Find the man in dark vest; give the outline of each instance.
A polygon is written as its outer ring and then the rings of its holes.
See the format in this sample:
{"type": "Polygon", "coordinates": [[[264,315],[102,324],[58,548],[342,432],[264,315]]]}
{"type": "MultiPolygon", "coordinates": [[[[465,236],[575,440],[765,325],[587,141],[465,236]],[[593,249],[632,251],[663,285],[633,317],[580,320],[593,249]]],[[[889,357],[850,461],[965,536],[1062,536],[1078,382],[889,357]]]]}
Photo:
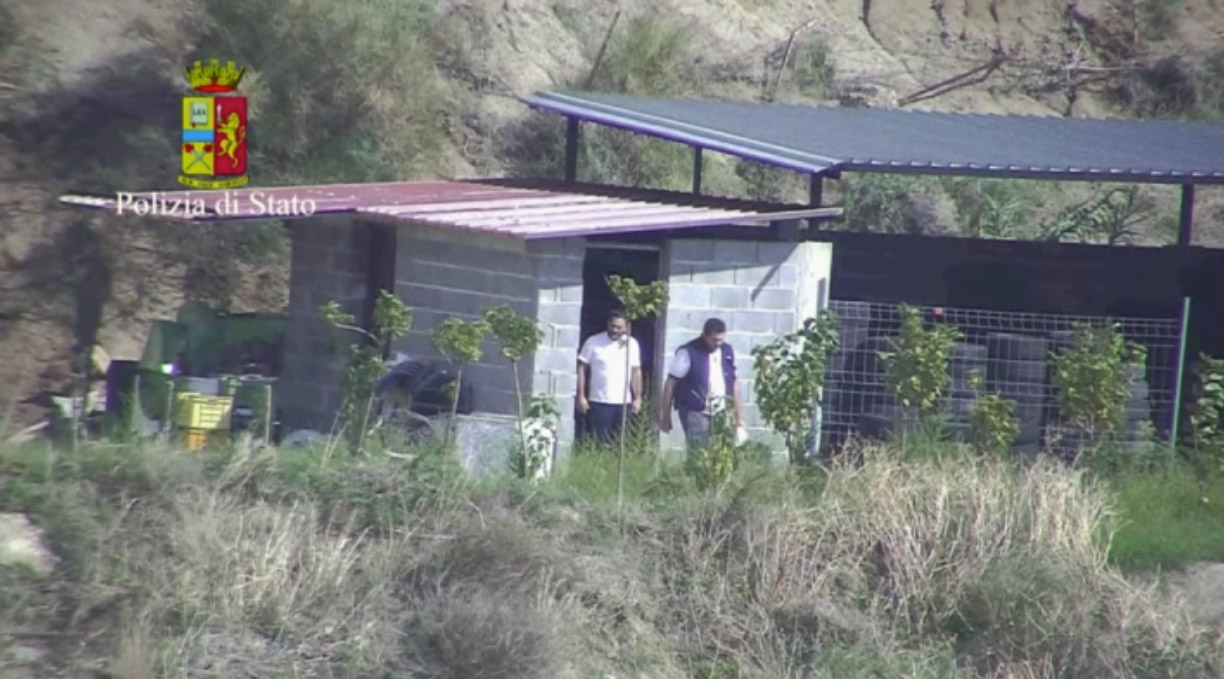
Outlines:
{"type": "Polygon", "coordinates": [[[733,401],[735,427],[742,426],[741,404],[736,384],[735,356],[733,348],[725,342],[726,326],[722,319],[712,318],[705,322],[701,336],[683,345],[677,350],[669,367],[659,408],[659,425],[662,432],[670,432],[672,425],[671,409],[673,405],[678,412],[681,425],[690,449],[705,446],[709,441],[711,426],[710,417],[727,396],[733,401]]]}

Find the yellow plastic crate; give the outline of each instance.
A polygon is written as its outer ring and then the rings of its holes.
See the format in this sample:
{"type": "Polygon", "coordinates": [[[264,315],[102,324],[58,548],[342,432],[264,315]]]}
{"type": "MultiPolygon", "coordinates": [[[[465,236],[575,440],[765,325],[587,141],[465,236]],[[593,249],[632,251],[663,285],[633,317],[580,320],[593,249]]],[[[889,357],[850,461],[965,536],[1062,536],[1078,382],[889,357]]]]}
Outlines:
{"type": "Polygon", "coordinates": [[[214,396],[195,393],[178,393],[176,399],[175,425],[182,428],[208,430],[230,430],[233,405],[233,396],[214,396]]]}
{"type": "Polygon", "coordinates": [[[183,430],[185,448],[190,451],[199,451],[211,445],[221,444],[227,440],[229,433],[228,431],[215,429],[194,429],[190,428],[183,430]]]}

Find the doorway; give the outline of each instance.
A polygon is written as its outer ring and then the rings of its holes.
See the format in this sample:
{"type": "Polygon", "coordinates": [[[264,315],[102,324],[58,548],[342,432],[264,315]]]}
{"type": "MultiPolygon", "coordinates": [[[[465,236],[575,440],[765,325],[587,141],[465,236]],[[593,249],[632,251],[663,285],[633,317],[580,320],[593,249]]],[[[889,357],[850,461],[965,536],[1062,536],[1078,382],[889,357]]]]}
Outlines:
{"type": "MultiPolygon", "coordinates": [[[[583,294],[580,327],[581,331],[580,342],[597,333],[605,331],[608,313],[622,305],[607,283],[607,277],[613,275],[629,278],[642,286],[659,280],[661,271],[661,256],[658,247],[634,245],[588,244],[583,268],[583,294]]],[[[651,317],[631,323],[631,334],[640,346],[645,396],[648,400],[652,396],[658,318],[651,317]]],[[[575,433],[579,436],[585,434],[585,419],[575,410],[575,433]]]]}

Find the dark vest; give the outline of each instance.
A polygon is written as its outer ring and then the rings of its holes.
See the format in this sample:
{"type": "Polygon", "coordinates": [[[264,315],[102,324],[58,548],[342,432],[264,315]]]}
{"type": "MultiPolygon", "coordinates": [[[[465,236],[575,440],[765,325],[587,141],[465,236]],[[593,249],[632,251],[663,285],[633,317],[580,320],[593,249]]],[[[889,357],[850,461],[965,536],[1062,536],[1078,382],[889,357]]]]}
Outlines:
{"type": "MultiPolygon", "coordinates": [[[[674,406],[676,410],[701,412],[705,409],[708,395],[709,373],[709,352],[700,337],[681,346],[680,351],[687,351],[690,359],[690,368],[685,377],[678,380],[674,397],[674,406]]],[[[736,377],[734,349],[725,341],[720,348],[723,371],[726,382],[726,395],[731,398],[736,377]]]]}

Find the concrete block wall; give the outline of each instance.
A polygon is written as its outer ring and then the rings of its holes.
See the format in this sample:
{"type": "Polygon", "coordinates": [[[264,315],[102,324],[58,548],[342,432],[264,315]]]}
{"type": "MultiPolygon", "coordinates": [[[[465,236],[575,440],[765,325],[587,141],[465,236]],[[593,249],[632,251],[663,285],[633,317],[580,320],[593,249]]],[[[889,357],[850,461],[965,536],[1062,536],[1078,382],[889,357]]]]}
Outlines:
{"type": "MultiPolygon", "coordinates": [[[[453,316],[468,320],[476,320],[485,308],[504,304],[529,317],[537,316],[538,296],[535,259],[521,240],[490,234],[474,234],[414,224],[398,226],[395,272],[396,294],[414,313],[413,331],[396,345],[395,349],[415,358],[440,356],[432,344],[431,333],[445,318],[453,316]]],[[[510,363],[502,357],[494,340],[488,339],[480,362],[464,367],[464,378],[474,384],[474,408],[482,412],[508,415],[516,413],[513,371],[510,363]]],[[[528,357],[520,366],[520,383],[524,396],[530,394],[533,386],[532,360],[528,357]]]]}
{"type": "MultiPolygon", "coordinates": [[[[682,344],[700,335],[704,322],[711,317],[721,318],[728,326],[727,340],[736,351],[738,383],[745,422],[753,439],[770,441],[776,445],[776,439],[760,417],[754,394],[752,349],[798,329],[804,320],[814,315],[822,304],[827,304],[827,292],[831,257],[830,245],[826,243],[753,242],[696,239],[672,239],[663,248],[663,273],[669,287],[669,305],[660,321],[661,352],[657,360],[664,366],[682,344]]],[[[673,432],[661,439],[665,448],[683,448],[683,437],[678,421],[673,414],[673,432]]]]}
{"type": "MultiPolygon", "coordinates": [[[[519,367],[522,395],[545,394],[555,397],[561,413],[561,442],[572,442],[572,415],[576,388],[575,363],[578,349],[585,245],[582,239],[560,239],[532,243],[501,236],[454,232],[422,225],[405,224],[396,228],[395,292],[414,313],[414,330],[392,348],[413,357],[438,357],[429,334],[448,315],[474,320],[486,307],[505,304],[538,321],[546,339],[536,356],[526,358],[519,367]]],[[[340,403],[340,382],[344,358],[328,353],[335,332],[318,317],[318,307],[335,299],[345,311],[360,318],[367,295],[370,231],[350,219],[319,220],[295,226],[291,232],[292,256],[288,321],[283,374],[276,394],[283,422],[288,429],[310,428],[326,433],[332,429],[340,403]]],[[[513,370],[491,339],[486,342],[483,360],[464,369],[475,386],[475,409],[486,414],[515,415],[513,370]]]]}
{"type": "Polygon", "coordinates": [[[318,315],[318,307],[331,300],[337,301],[345,311],[360,319],[367,292],[366,271],[371,231],[352,220],[341,218],[305,220],[291,225],[291,255],[290,290],[283,370],[275,394],[284,432],[305,428],[327,433],[332,429],[340,402],[339,382],[344,358],[331,355],[328,350],[334,332],[318,315]]]}
{"type": "Polygon", "coordinates": [[[531,393],[552,395],[560,412],[558,435],[560,446],[564,449],[572,444],[574,435],[573,417],[577,385],[576,369],[578,352],[581,345],[581,316],[583,293],[583,272],[586,250],[585,241],[580,237],[532,242],[529,247],[535,266],[538,319],[545,335],[544,342],[535,358],[531,393]]]}

